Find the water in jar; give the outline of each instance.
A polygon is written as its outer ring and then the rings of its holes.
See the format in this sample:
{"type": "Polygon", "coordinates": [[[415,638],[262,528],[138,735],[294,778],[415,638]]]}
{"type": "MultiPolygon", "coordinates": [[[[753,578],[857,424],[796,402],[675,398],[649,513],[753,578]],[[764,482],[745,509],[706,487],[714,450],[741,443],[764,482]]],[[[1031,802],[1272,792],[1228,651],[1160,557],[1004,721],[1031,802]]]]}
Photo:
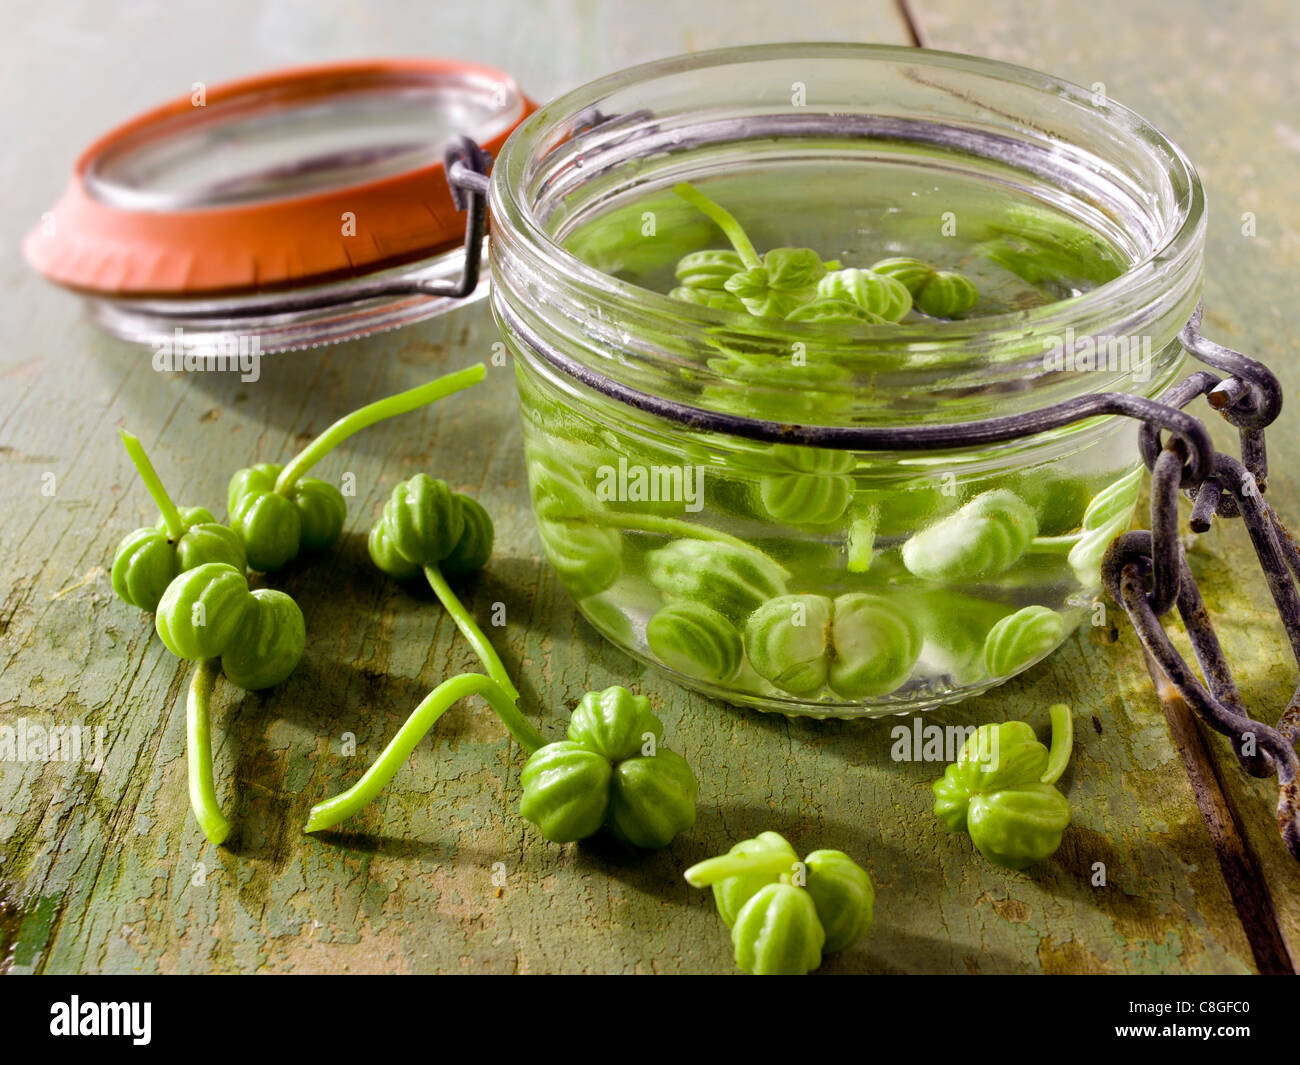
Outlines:
{"type": "MultiPolygon", "coordinates": [[[[1119,422],[1064,431],[1042,440],[957,452],[859,453],[696,433],[601,397],[579,403],[537,372],[520,365],[520,392],[533,505],[545,554],[586,617],[611,640],[698,689],[734,702],[794,713],[879,714],[925,708],[984,690],[1044,658],[1095,610],[1101,555],[1131,518],[1140,484],[1132,426],[1119,422]]],[[[966,319],[1025,310],[1080,294],[1120,275],[1126,256],[1102,231],[1035,198],[953,174],[835,166],[823,160],[752,167],[696,184],[739,218],[760,253],[781,246],[809,247],[846,267],[867,267],[884,257],[909,256],[965,274],[980,292],[966,319]]],[[[717,228],[667,190],[623,198],[562,236],[568,250],[603,272],[660,294],[673,289],[675,262],[689,251],[729,246],[717,228]]],[[[750,387],[728,389],[704,382],[689,403],[752,417],[814,424],[844,398],[832,365],[826,390],[789,388],[778,366],[746,364],[743,353],[720,351],[711,365],[753,375],[750,387]]],[[[925,416],[926,404],[886,391],[875,398],[902,419],[925,416]]],[[[890,374],[872,374],[868,386],[880,388],[890,374]]],[[[914,310],[905,322],[927,321],[914,310]]]]}

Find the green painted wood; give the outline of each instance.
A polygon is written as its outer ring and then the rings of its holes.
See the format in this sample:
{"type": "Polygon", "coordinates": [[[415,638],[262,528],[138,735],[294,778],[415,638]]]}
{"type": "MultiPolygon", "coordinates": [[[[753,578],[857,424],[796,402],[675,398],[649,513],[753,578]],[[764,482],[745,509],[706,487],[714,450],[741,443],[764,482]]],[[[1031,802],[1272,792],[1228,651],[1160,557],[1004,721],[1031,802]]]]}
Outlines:
{"type": "MultiPolygon", "coordinates": [[[[1046,69],[1087,87],[1102,82],[1108,95],[1138,111],[1178,142],[1194,162],[1205,185],[1209,207],[1204,331],[1215,339],[1264,360],[1282,379],[1287,407],[1269,437],[1270,501],[1292,530],[1300,524],[1300,438],[1294,430],[1300,367],[1300,321],[1293,293],[1300,274],[1300,205],[1293,194],[1300,155],[1300,75],[1293,58],[1300,39],[1300,19],[1294,6],[1275,0],[1233,10],[1206,3],[1184,4],[1155,16],[1117,0],[1070,6],[1003,0],[975,5],[945,0],[925,0],[919,10],[934,47],[961,50],[1046,69]]],[[[1188,557],[1248,705],[1263,722],[1274,722],[1296,688],[1296,670],[1245,530],[1228,524],[1196,539],[1188,557]]],[[[1212,735],[1207,743],[1271,895],[1293,957],[1300,957],[1300,868],[1282,847],[1275,827],[1276,785],[1242,775],[1224,739],[1212,735]]],[[[1145,704],[1155,700],[1141,682],[1147,675],[1136,640],[1127,631],[1112,660],[1123,684],[1145,704]]],[[[1201,405],[1193,409],[1209,423],[1220,449],[1234,446],[1235,432],[1201,405]]],[[[1184,655],[1191,650],[1174,623],[1184,655]]]]}
{"type": "MultiPolygon", "coordinates": [[[[265,361],[261,381],[157,375],[141,352],[103,337],[77,315],[73,301],[34,279],[12,253],[22,232],[49,203],[75,150],[107,122],[191,85],[287,62],[342,55],[421,52],[465,55],[511,67],[538,99],[625,64],[695,47],[764,39],[906,39],[892,4],[746,5],[743,19],[694,4],[492,3],[431,20],[427,5],[388,6],[240,4],[202,15],[160,3],[152,19],[58,3],[25,13],[0,82],[10,100],[53,99],[66,105],[10,115],[4,171],[12,205],[0,216],[9,342],[0,354],[0,722],[104,728],[104,765],[0,761],[0,966],[11,971],[732,971],[728,939],[708,897],[680,881],[685,866],[765,827],[785,832],[799,848],[838,846],[862,860],[877,881],[877,926],[869,940],[825,966],[829,971],[1250,971],[1251,957],[1158,707],[1132,666],[1132,637],[1112,646],[1085,632],[1024,679],[933,719],[953,724],[1021,715],[1045,730],[1047,705],[1068,692],[1079,713],[1079,746],[1065,782],[1077,813],[1060,853],[1028,875],[1007,873],[972,857],[968,841],[941,833],[928,811],[935,766],[892,762],[890,724],[799,723],[732,709],[674,688],[595,637],[542,565],[527,503],[510,370],[492,369],[487,384],[432,411],[369,431],[322,465],[322,475],[357,474],[346,537],[326,561],[292,567],[275,580],[304,606],[310,642],[302,667],[282,688],[246,695],[220,683],[214,705],[218,793],[237,827],[228,849],[208,846],[187,812],[182,708],[186,673],[152,636],[148,618],[114,599],[104,572],[119,537],[152,515],[114,436],[120,424],[138,432],[178,499],[220,507],[227,475],[247,461],[281,459],[345,409],[490,354],[495,335],[482,305],[394,335],[265,361]],[[521,754],[484,706],[459,706],[418,749],[381,800],[340,832],[309,839],[299,832],[310,804],[352,782],[426,690],[473,659],[431,597],[382,580],[366,560],[363,534],[393,482],[423,469],[479,497],[497,520],[498,554],[465,593],[481,620],[502,601],[508,624],[492,633],[542,730],[557,736],[581,692],[617,682],[646,691],[703,783],[697,829],[659,854],[631,855],[612,842],[556,848],[516,817],[521,754]],[[148,65],[121,62],[126,42],[152,57],[148,65]],[[1091,886],[1094,862],[1106,864],[1106,886],[1091,886]]],[[[1284,348],[1279,326],[1242,319],[1257,334],[1284,348]]]]}

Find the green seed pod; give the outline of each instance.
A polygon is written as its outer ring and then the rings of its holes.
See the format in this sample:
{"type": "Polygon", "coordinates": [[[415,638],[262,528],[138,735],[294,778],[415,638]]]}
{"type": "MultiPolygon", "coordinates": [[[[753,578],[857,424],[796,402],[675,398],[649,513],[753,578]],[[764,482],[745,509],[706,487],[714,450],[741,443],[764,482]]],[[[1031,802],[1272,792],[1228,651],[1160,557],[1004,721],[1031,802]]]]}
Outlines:
{"type": "Polygon", "coordinates": [[[568,521],[588,518],[601,507],[593,492],[556,456],[540,453],[531,457],[528,464],[531,497],[534,513],[539,521],[568,521]]]}
{"type": "Polygon", "coordinates": [[[606,821],[619,838],[643,849],[657,849],[668,845],[676,835],[691,828],[695,821],[695,803],[698,787],[694,774],[685,760],[673,751],[662,748],[653,756],[628,758],[617,763],[614,768],[606,821]]]}
{"type": "Polygon", "coordinates": [[[227,512],[233,514],[240,500],[249,495],[261,495],[273,492],[278,478],[282,470],[282,465],[270,463],[261,463],[256,465],[238,470],[233,474],[228,484],[227,503],[227,512]]]}
{"type": "Polygon", "coordinates": [[[933,783],[932,789],[936,797],[934,812],[951,831],[965,830],[969,801],[973,795],[1016,787],[1039,780],[1047,766],[1049,750],[1039,741],[1029,725],[1020,720],[980,726],[965,742],[956,760],[947,766],[943,777],[933,783]]]}
{"type": "MultiPolygon", "coordinates": [[[[967,831],[977,849],[993,863],[1018,870],[1055,852],[1070,820],[1070,805],[1055,787],[1043,781],[1058,778],[1068,758],[1068,750],[1050,752],[1023,721],[982,726],[967,739],[957,760],[946,768],[944,776],[933,783],[934,812],[951,831],[967,831]],[[1053,768],[1054,755],[1060,762],[1053,768]]],[[[1057,743],[1057,711],[1065,711],[1064,735],[1069,739],[1068,707],[1053,707],[1053,745],[1057,743]]]]}
{"type": "Polygon", "coordinates": [[[593,835],[604,823],[609,800],[612,767],[608,759],[583,745],[569,741],[560,741],[541,748],[530,756],[521,773],[522,796],[520,806],[521,815],[538,827],[544,837],[556,843],[572,842],[593,835]]]}
{"type": "Polygon", "coordinates": [[[1022,609],[998,622],[989,633],[984,646],[984,662],[990,676],[1004,678],[1018,672],[1047,654],[1060,644],[1066,634],[1064,619],[1056,612],[1044,606],[1034,605],[1022,609]]]}
{"type": "Polygon", "coordinates": [[[774,444],[764,455],[781,470],[828,475],[848,473],[854,469],[857,460],[853,453],[834,449],[781,444],[774,444]]]}
{"type": "Polygon", "coordinates": [[[333,545],[340,535],[346,518],[347,510],[346,502],[339,489],[325,481],[316,478],[304,477],[293,486],[289,496],[299,513],[301,524],[300,550],[309,551],[322,550],[333,545]]]}
{"type": "Polygon", "coordinates": [[[734,460],[735,466],[759,470],[758,494],[763,513],[779,521],[801,525],[825,525],[840,520],[849,504],[854,490],[853,479],[847,475],[856,466],[856,457],[851,453],[826,449],[777,444],[757,453],[739,453],[734,460]]]}
{"type": "Polygon", "coordinates": [[[1063,834],[1071,819],[1070,802],[1052,785],[1034,781],[1015,788],[971,797],[967,819],[967,826],[972,842],[984,857],[998,865],[1017,870],[1050,856],[1059,848],[1063,834]]]}
{"type": "Polygon", "coordinates": [[[724,289],[739,298],[750,314],[760,317],[784,318],[797,307],[815,298],[817,284],[826,273],[825,265],[814,251],[804,248],[778,248],[765,253],[762,265],[733,275],[724,282],[724,289]]]}
{"type": "Polygon", "coordinates": [[[1088,505],[1082,518],[1082,530],[1079,540],[1070,550],[1068,561],[1080,583],[1087,588],[1095,588],[1100,586],[1100,567],[1103,556],[1115,537],[1126,530],[1131,522],[1142,480],[1143,468],[1139,466],[1128,474],[1103,490],[1088,505]]]}
{"type": "MultiPolygon", "coordinates": [[[[207,508],[199,507],[177,507],[178,511],[186,528],[192,527],[199,524],[216,524],[215,518],[207,508]]],[[[166,529],[165,521],[161,519],[155,527],[162,530],[166,529]]]]}
{"type": "Polygon", "coordinates": [[[935,318],[953,318],[971,309],[978,301],[979,295],[976,286],[964,276],[956,272],[938,271],[915,298],[915,305],[922,313],[935,318]]]}
{"type": "Polygon", "coordinates": [[[494,540],[494,529],[492,521],[486,510],[475,500],[462,494],[455,495],[463,514],[463,526],[461,534],[451,553],[444,558],[440,564],[443,573],[449,577],[468,575],[483,568],[491,557],[494,540]]]}
{"type": "Polygon", "coordinates": [[[229,682],[247,690],[259,690],[279,684],[295,669],[303,654],[306,636],[304,618],[296,602],[287,594],[276,590],[258,589],[251,593],[252,603],[246,612],[238,633],[222,655],[222,668],[229,682]]]}
{"type": "Polygon", "coordinates": [[[421,567],[409,561],[394,548],[389,530],[385,521],[381,518],[370,530],[367,540],[368,553],[374,565],[384,573],[399,580],[407,580],[421,574],[421,567]]]}
{"type": "Polygon", "coordinates": [[[668,292],[670,298],[694,305],[719,310],[725,310],[741,313],[747,313],[745,306],[738,298],[725,291],[712,291],[708,289],[678,286],[668,292]]]}
{"type": "Polygon", "coordinates": [[[744,304],[730,293],[714,293],[705,289],[686,289],[680,286],[668,291],[669,298],[692,304],[696,307],[706,307],[712,311],[731,311],[740,315],[748,315],[744,304]]]}
{"type": "Polygon", "coordinates": [[[880,321],[897,322],[907,315],[912,308],[913,301],[911,293],[905,284],[896,277],[861,269],[841,269],[826,275],[818,284],[818,295],[822,298],[847,301],[880,321]]]}
{"type": "Polygon", "coordinates": [[[302,550],[323,550],[337,541],[346,518],[346,501],[339,490],[327,482],[311,477],[300,478],[286,493],[276,492],[276,485],[283,468],[278,464],[262,463],[236,471],[229,482],[227,498],[232,527],[239,533],[253,568],[262,572],[272,572],[281,568],[302,550]],[[297,513],[296,523],[281,500],[289,503],[297,513]]]}
{"type": "Polygon", "coordinates": [[[253,600],[243,573],[228,565],[217,563],[208,563],[181,574],[171,582],[160,600],[155,618],[155,627],[165,646],[178,657],[189,660],[205,659],[220,656],[237,636],[253,600]]]}
{"type": "Polygon", "coordinates": [[[739,255],[733,250],[704,250],[687,254],[680,259],[675,269],[675,275],[679,285],[689,289],[723,292],[725,281],[733,275],[745,271],[745,266],[739,255]]]}
{"type": "Polygon", "coordinates": [[[757,975],[803,975],[820,966],[825,934],[812,898],[807,891],[789,884],[777,883],[761,887],[741,910],[732,929],[736,963],[743,971],[757,975]]]}
{"type": "MultiPolygon", "coordinates": [[[[712,886],[715,903],[720,915],[728,927],[733,927],[742,908],[763,886],[777,882],[782,874],[761,872],[742,874],[717,881],[712,886]]],[[[728,855],[742,857],[760,853],[772,853],[789,856],[789,872],[793,872],[799,858],[792,846],[779,833],[767,831],[752,839],[744,840],[736,844],[728,851],[728,855]]]]}
{"type": "Polygon", "coordinates": [[[800,473],[768,475],[759,482],[760,500],[767,513],[776,520],[798,525],[824,525],[838,521],[847,509],[853,492],[853,479],[840,475],[823,475],[800,473]]]}
{"type": "Polygon", "coordinates": [[[647,555],[647,576],[666,597],[694,600],[710,606],[734,623],[742,624],[747,616],[764,601],[785,594],[786,572],[767,556],[756,550],[723,543],[693,539],[680,539],[647,555]]]}
{"type": "Polygon", "coordinates": [[[118,545],[111,568],[111,582],[116,595],[129,605],[148,611],[154,611],[168,586],[179,571],[176,549],[165,533],[155,528],[140,528],[129,534],[118,545]]]}
{"type": "Polygon", "coordinates": [[[743,653],[740,635],[729,619],[709,607],[689,599],[669,604],[657,612],[646,625],[646,640],[650,651],[669,668],[698,679],[716,683],[728,682],[739,671],[743,653]]]}
{"type": "Polygon", "coordinates": [[[243,573],[247,563],[246,552],[243,544],[236,533],[226,526],[211,522],[203,522],[190,526],[175,546],[178,572],[183,572],[211,562],[226,563],[243,573]]]}
{"type": "Polygon", "coordinates": [[[820,297],[812,301],[796,307],[786,315],[785,321],[824,324],[882,324],[887,320],[872,313],[847,300],[820,297]]]}
{"type": "Polygon", "coordinates": [[[538,521],[538,529],[546,555],[564,587],[576,599],[580,600],[604,592],[617,581],[622,569],[622,538],[616,530],[594,526],[575,521],[538,521]]]}
{"type": "Polygon", "coordinates": [[[644,849],[663,847],[677,834],[694,824],[697,783],[688,765],[677,755],[659,746],[663,729],[646,699],[615,685],[603,691],[586,693],[571,716],[567,739],[538,749],[529,759],[521,775],[521,815],[536,824],[547,839],[563,843],[586,838],[606,824],[623,840],[644,849]]]}
{"type": "Polygon", "coordinates": [[[825,934],[824,953],[834,953],[852,946],[868,933],[873,919],[874,889],[869,875],[844,852],[836,850],[817,850],[808,855],[804,862],[807,870],[805,887],[814,903],[825,934]]]}
{"type": "Polygon", "coordinates": [[[226,563],[243,572],[246,562],[243,545],[231,530],[216,523],[208,509],[195,507],[178,508],[184,531],[178,540],[172,541],[163,520],[155,526],[135,530],[123,539],[116,550],[111,571],[111,579],[115,593],[128,604],[153,612],[167,586],[177,574],[209,562],[226,563]]]}
{"type": "Polygon", "coordinates": [[[866,593],[848,593],[835,599],[831,632],[833,657],[829,672],[829,685],[836,694],[851,699],[887,694],[897,689],[907,680],[921,652],[923,639],[915,621],[884,598],[866,593]]]}
{"type": "Polygon", "coordinates": [[[932,280],[936,273],[935,268],[920,260],[908,257],[893,257],[878,261],[870,267],[868,272],[880,276],[887,277],[902,284],[913,298],[932,280]]]}
{"type": "Polygon", "coordinates": [[[768,601],[753,612],[746,625],[744,640],[745,651],[756,672],[776,687],[792,694],[804,696],[816,693],[825,686],[830,668],[830,641],[833,607],[831,599],[820,595],[804,594],[783,596],[768,601]]]}
{"type": "Polygon", "coordinates": [[[988,227],[994,239],[982,243],[979,248],[990,260],[1035,286],[1045,286],[1050,293],[1066,279],[1072,282],[1086,282],[1086,288],[1097,287],[1119,276],[1126,268],[1120,256],[1107,241],[1100,240],[1091,228],[1066,219],[1056,212],[1033,206],[1017,206],[1008,204],[988,227]]]}
{"type": "Polygon", "coordinates": [[[464,531],[465,517],[462,507],[445,482],[420,473],[396,486],[384,506],[383,515],[391,548],[409,561],[421,566],[437,564],[451,554],[464,531]]]}
{"type": "Polygon", "coordinates": [[[837,387],[852,381],[853,370],[831,360],[811,358],[797,368],[802,387],[795,390],[790,389],[791,357],[749,352],[728,352],[724,355],[707,359],[708,368],[723,384],[706,384],[701,391],[701,400],[709,407],[732,413],[769,418],[787,422],[803,418],[824,417],[834,413],[847,411],[853,401],[851,391],[837,387]]]}
{"type": "Polygon", "coordinates": [[[969,280],[959,273],[948,271],[939,271],[927,264],[912,258],[900,257],[883,260],[871,266],[871,271],[889,276],[905,285],[913,298],[916,309],[932,317],[951,318],[970,310],[978,300],[978,290],[969,280]]]}
{"type": "Polygon", "coordinates": [[[248,493],[240,497],[231,513],[231,526],[244,544],[249,568],[265,573],[275,572],[298,555],[302,529],[300,513],[289,498],[274,492],[264,494],[248,493]]]}
{"type": "Polygon", "coordinates": [[[649,736],[656,746],[662,738],[663,728],[661,721],[652,713],[648,697],[634,694],[619,686],[613,686],[602,691],[585,693],[571,715],[567,733],[568,739],[597,752],[612,762],[640,756],[649,736]]]}
{"type": "Polygon", "coordinates": [[[967,580],[992,577],[1003,573],[1022,557],[1037,532],[1036,516],[1028,504],[1009,491],[998,489],[977,496],[958,510],[908,539],[901,550],[904,564],[913,575],[932,581],[967,580]]]}

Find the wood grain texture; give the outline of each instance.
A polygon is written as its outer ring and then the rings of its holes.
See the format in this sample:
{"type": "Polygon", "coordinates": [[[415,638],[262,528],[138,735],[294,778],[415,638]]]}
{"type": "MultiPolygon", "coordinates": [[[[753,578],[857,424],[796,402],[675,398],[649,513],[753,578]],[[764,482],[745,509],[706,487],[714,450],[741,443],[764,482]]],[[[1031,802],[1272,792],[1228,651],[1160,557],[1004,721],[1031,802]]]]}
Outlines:
{"type": "MultiPolygon", "coordinates": [[[[907,41],[893,4],[741,5],[575,3],[377,6],[335,3],[240,2],[214,12],[184,5],[31,4],[15,18],[13,60],[0,74],[9,101],[61,100],[62,106],[6,113],[8,211],[0,215],[9,342],[0,354],[0,723],[78,724],[105,729],[104,766],[0,760],[0,967],[13,971],[277,971],[732,972],[728,939],[707,895],[685,887],[682,868],[766,827],[786,833],[801,851],[832,845],[863,859],[877,884],[877,927],[867,941],[824,966],[828,972],[1245,972],[1254,962],[1131,634],[1083,633],[1025,678],[935,718],[953,724],[1022,716],[1044,732],[1047,705],[1068,693],[1079,715],[1078,748],[1065,782],[1077,815],[1060,852],[1028,874],[1010,874],[972,857],[968,839],[944,834],[929,813],[934,765],[892,762],[890,724],[799,723],[732,709],[676,689],[600,640],[577,615],[542,562],[527,503],[511,370],[493,368],[484,387],[358,437],[322,465],[322,475],[357,474],[345,538],[327,559],[296,564],[274,580],[304,606],[310,639],[303,665],[285,685],[266,694],[242,694],[220,681],[213,709],[218,793],[237,828],[228,849],[208,846],[187,811],[182,696],[187,672],[155,640],[147,617],[115,600],[104,574],[118,538],[152,515],[115,438],[119,424],[138,432],[178,500],[220,508],[228,473],[249,461],[280,460],[346,409],[488,355],[496,335],[482,305],[382,338],[266,360],[256,384],[220,375],[159,376],[142,353],[100,335],[15,258],[16,242],[60,187],[73,153],[104,125],[200,80],[213,81],[279,64],[352,54],[457,54],[508,67],[539,100],[629,62],[721,44],[816,38],[907,41]],[[340,831],[309,839],[299,832],[311,803],[352,783],[428,688],[474,661],[431,595],[383,580],[365,559],[364,532],[393,483],[421,469],[476,495],[495,517],[499,548],[487,571],[463,587],[472,610],[485,622],[494,602],[506,604],[507,626],[491,632],[542,731],[557,736],[581,692],[617,682],[646,691],[703,784],[697,828],[661,853],[640,856],[604,840],[580,847],[550,846],[516,815],[521,754],[481,703],[450,712],[378,802],[340,831]],[[1106,885],[1091,886],[1096,862],[1105,863],[1106,885]]],[[[1292,152],[1263,110],[1232,131],[1183,113],[1186,75],[1151,58],[1157,16],[1126,13],[1145,28],[1121,51],[1099,7],[1057,16],[1100,26],[1070,45],[1049,23],[1015,31],[1031,62],[1083,81],[1067,49],[1092,48],[1114,93],[1149,76],[1175,119],[1252,157],[1261,233],[1210,285],[1211,319],[1223,338],[1280,364],[1296,326],[1275,271],[1295,258],[1281,165],[1292,152]]],[[[1255,586],[1234,584],[1241,548],[1216,532],[1197,555],[1210,605],[1233,618],[1224,640],[1239,661],[1267,614],[1255,586]]],[[[931,26],[945,46],[990,50],[974,15],[945,5],[931,26]]],[[[1268,62],[1242,48],[1234,67],[1264,95],[1268,62]]],[[[1256,657],[1247,681],[1280,690],[1287,670],[1256,657]]],[[[1218,255],[1230,241],[1226,210],[1211,224],[1218,255]]],[[[1223,172],[1227,157],[1186,143],[1223,172]]],[[[1282,465],[1275,495],[1294,499],[1282,465]]],[[[1271,78],[1288,78],[1280,51],[1271,78]]]]}

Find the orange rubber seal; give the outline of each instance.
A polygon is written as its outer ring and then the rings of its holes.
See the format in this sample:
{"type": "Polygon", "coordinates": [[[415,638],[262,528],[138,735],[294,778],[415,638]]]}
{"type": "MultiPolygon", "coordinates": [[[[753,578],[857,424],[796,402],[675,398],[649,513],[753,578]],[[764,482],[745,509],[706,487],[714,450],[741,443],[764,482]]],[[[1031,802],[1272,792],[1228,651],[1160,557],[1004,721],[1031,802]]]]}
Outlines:
{"type": "MultiPolygon", "coordinates": [[[[104,135],[81,155],[62,198],[24,240],[23,251],[29,263],[52,282],[90,294],[123,297],[180,297],[229,295],[327,282],[419,260],[463,242],[464,218],[453,205],[440,162],[373,180],[284,199],[173,210],[135,210],[103,202],[92,193],[86,178],[96,159],[164,124],[194,113],[190,97],[182,97],[134,118],[104,135]],[[341,220],[348,211],[355,217],[355,234],[344,236],[341,220]]],[[[474,64],[432,58],[345,62],[294,68],[207,88],[208,107],[274,94],[288,100],[324,98],[370,79],[486,78],[522,105],[511,126],[482,142],[471,128],[461,131],[495,156],[514,126],[536,108],[506,74],[474,64]]]]}

